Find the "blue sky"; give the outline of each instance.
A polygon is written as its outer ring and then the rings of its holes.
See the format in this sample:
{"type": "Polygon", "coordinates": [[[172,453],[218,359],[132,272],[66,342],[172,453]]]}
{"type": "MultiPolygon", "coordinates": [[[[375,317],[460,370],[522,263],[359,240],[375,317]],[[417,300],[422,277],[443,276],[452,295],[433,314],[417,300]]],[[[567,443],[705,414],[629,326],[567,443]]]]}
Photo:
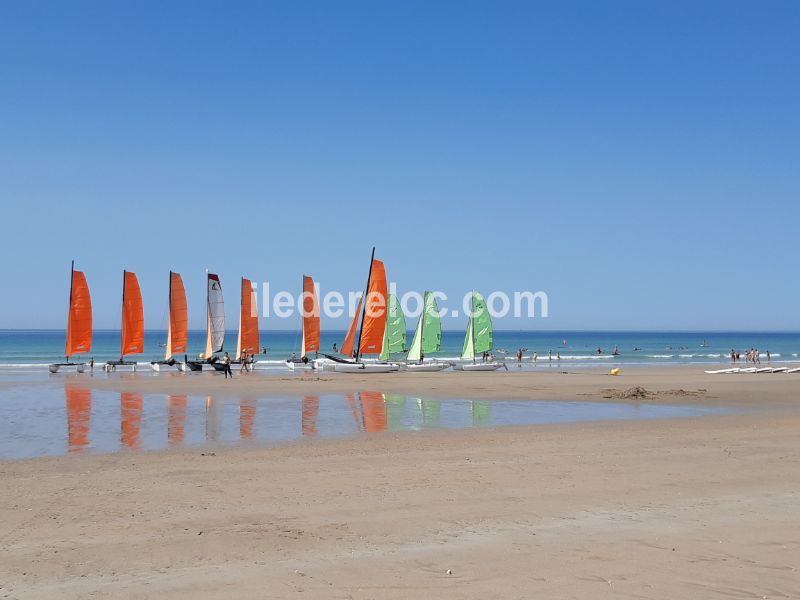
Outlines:
{"type": "MultiPolygon", "coordinates": [[[[98,327],[117,327],[122,268],[137,271],[144,291],[147,327],[164,328],[167,270],[180,271],[186,280],[193,326],[203,321],[203,269],[220,272],[229,303],[237,301],[240,275],[296,291],[303,271],[313,274],[325,288],[361,287],[373,243],[399,289],[439,289],[459,299],[465,290],[544,290],[550,297],[550,319],[501,321],[497,327],[527,329],[800,329],[800,286],[796,269],[800,184],[800,5],[794,2],[253,2],[5,2],[0,5],[0,193],[5,253],[0,327],[64,327],[69,259],[88,273],[98,327]]],[[[265,322],[265,327],[291,328],[293,323],[265,322]]]]}

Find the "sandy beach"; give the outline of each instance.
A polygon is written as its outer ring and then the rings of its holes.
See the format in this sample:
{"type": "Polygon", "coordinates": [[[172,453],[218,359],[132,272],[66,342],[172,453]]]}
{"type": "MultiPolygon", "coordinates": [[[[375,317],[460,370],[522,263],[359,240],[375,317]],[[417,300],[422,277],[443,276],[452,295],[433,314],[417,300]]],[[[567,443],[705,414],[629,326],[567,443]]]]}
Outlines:
{"type": "Polygon", "coordinates": [[[800,598],[800,514],[799,375],[707,375],[695,367],[629,369],[614,378],[598,370],[471,374],[406,374],[383,376],[236,377],[232,382],[217,376],[103,377],[81,379],[98,389],[169,393],[328,393],[366,390],[461,398],[693,404],[733,409],[728,414],[698,418],[375,434],[352,439],[296,443],[279,447],[147,452],[43,458],[0,462],[6,492],[0,500],[0,595],[11,598],[228,598],[232,597],[391,598],[800,598]]]}

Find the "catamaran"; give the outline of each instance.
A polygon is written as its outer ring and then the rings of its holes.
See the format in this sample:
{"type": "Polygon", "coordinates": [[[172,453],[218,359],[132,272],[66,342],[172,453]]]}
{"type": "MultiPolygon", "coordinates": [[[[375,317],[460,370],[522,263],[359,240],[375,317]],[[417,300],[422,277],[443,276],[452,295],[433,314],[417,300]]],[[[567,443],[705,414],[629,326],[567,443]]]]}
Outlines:
{"type": "Polygon", "coordinates": [[[74,270],[74,260],[71,265],[69,305],[65,345],[65,353],[66,363],[56,363],[49,365],[49,371],[54,374],[62,368],[75,368],[77,372],[83,372],[86,364],[82,362],[74,362],[70,360],[74,355],[89,352],[92,344],[92,310],[90,293],[84,272],[74,270]]]}
{"type": "Polygon", "coordinates": [[[218,360],[214,355],[223,350],[225,331],[224,305],[220,280],[218,275],[207,272],[207,338],[205,351],[199,355],[199,360],[187,361],[187,366],[193,371],[201,371],[204,364],[212,364],[218,360]]]}
{"type": "Polygon", "coordinates": [[[489,354],[493,346],[493,333],[491,319],[483,297],[473,289],[471,301],[471,311],[469,317],[469,321],[461,357],[462,361],[472,360],[472,362],[458,362],[453,364],[454,370],[469,371],[493,371],[503,367],[507,368],[504,362],[491,359],[489,354]],[[475,358],[477,353],[483,354],[482,362],[476,362],[475,358]]]}
{"type": "Polygon", "coordinates": [[[424,294],[423,311],[419,318],[410,349],[407,356],[407,362],[401,366],[405,370],[417,372],[435,372],[449,368],[450,363],[434,361],[424,362],[425,355],[435,352],[439,352],[441,347],[441,323],[435,296],[432,292],[426,291],[424,294]]]}
{"type": "Polygon", "coordinates": [[[173,368],[182,371],[188,370],[186,358],[183,362],[175,361],[174,354],[186,353],[188,338],[188,323],[186,293],[180,274],[169,271],[169,314],[167,338],[164,360],[158,361],[151,361],[151,368],[155,371],[159,371],[173,368]]]}
{"type": "Polygon", "coordinates": [[[126,361],[124,356],[132,354],[141,354],[144,350],[144,323],[142,297],[137,277],[135,273],[123,270],[123,286],[121,320],[121,334],[120,359],[116,361],[106,361],[105,370],[115,370],[121,366],[130,366],[135,371],[137,365],[136,361],[126,361]]]}
{"type": "Polygon", "coordinates": [[[308,358],[308,353],[313,351],[315,355],[319,352],[320,342],[320,325],[319,308],[314,281],[311,276],[303,275],[303,292],[302,337],[300,358],[291,358],[286,361],[287,367],[292,370],[304,370],[316,368],[316,363],[308,358]]]}
{"type": "Polygon", "coordinates": [[[341,354],[353,357],[353,361],[338,360],[332,365],[334,372],[353,373],[385,373],[399,370],[399,365],[391,363],[365,363],[362,359],[364,354],[380,354],[382,349],[387,319],[387,283],[384,263],[374,258],[376,248],[373,247],[366,287],[366,296],[360,299],[352,322],[341,348],[341,354]],[[357,330],[357,344],[354,344],[357,330]]]}

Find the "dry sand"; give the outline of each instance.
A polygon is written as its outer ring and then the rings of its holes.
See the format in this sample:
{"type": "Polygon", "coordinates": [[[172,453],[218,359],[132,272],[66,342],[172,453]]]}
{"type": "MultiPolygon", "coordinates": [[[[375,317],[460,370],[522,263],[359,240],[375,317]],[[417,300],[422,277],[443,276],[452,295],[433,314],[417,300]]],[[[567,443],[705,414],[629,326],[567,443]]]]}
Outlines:
{"type": "MultiPolygon", "coordinates": [[[[220,377],[95,377],[93,387],[163,392],[237,393],[268,392],[322,393],[371,389],[430,396],[615,401],[627,390],[641,385],[647,402],[688,403],[735,408],[732,414],[691,419],[591,423],[439,432],[387,434],[268,448],[143,453],[48,458],[0,463],[4,494],[0,498],[0,597],[27,598],[376,598],[800,598],[800,374],[710,376],[695,368],[629,369],[618,378],[591,371],[580,373],[400,374],[393,376],[324,376],[317,378],[242,377],[227,382],[220,377]]],[[[641,402],[638,393],[621,401],[641,402]]]]}

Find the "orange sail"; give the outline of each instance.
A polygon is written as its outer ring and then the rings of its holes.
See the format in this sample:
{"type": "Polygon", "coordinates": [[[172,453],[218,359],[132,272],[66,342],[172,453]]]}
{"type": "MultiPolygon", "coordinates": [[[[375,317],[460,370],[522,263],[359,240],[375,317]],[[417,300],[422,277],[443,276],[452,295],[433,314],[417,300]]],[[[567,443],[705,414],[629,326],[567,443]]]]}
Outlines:
{"type": "Polygon", "coordinates": [[[348,356],[353,356],[354,342],[361,311],[363,297],[360,297],[356,309],[356,311],[341,348],[341,354],[348,356]]]}
{"type": "Polygon", "coordinates": [[[241,291],[241,301],[239,327],[239,333],[237,346],[236,359],[239,360],[243,352],[250,354],[255,354],[259,352],[260,344],[258,326],[258,321],[257,304],[254,291],[250,280],[242,278],[241,291]]]}
{"type": "Polygon", "coordinates": [[[91,411],[91,389],[65,384],[67,418],[68,440],[68,452],[73,453],[82,452],[89,444],[90,419],[91,411]]]}
{"type": "Polygon", "coordinates": [[[379,354],[382,349],[387,317],[387,284],[384,263],[379,260],[373,260],[364,319],[362,325],[361,340],[358,354],[379,354]]]}
{"type": "Polygon", "coordinates": [[[143,405],[143,398],[141,394],[128,392],[121,392],[121,441],[124,446],[133,450],[140,448],[140,436],[143,405]]]}
{"type": "Polygon", "coordinates": [[[83,272],[73,270],[71,276],[71,285],[70,300],[65,349],[65,356],[69,357],[76,354],[90,351],[92,340],[92,309],[90,293],[86,279],[83,272]]]}
{"type": "Polygon", "coordinates": [[[188,337],[188,327],[187,304],[185,289],[180,274],[174,272],[170,272],[169,303],[169,318],[167,343],[165,353],[165,360],[169,360],[174,354],[179,353],[186,352],[188,337]]]}
{"type": "Polygon", "coordinates": [[[320,346],[320,322],[318,301],[316,295],[316,291],[312,277],[303,275],[303,335],[301,351],[301,357],[312,351],[318,353],[320,346]]]}
{"type": "Polygon", "coordinates": [[[121,357],[130,354],[143,353],[144,331],[144,323],[142,299],[137,277],[133,272],[124,271],[123,301],[122,314],[122,324],[121,357]]]}

